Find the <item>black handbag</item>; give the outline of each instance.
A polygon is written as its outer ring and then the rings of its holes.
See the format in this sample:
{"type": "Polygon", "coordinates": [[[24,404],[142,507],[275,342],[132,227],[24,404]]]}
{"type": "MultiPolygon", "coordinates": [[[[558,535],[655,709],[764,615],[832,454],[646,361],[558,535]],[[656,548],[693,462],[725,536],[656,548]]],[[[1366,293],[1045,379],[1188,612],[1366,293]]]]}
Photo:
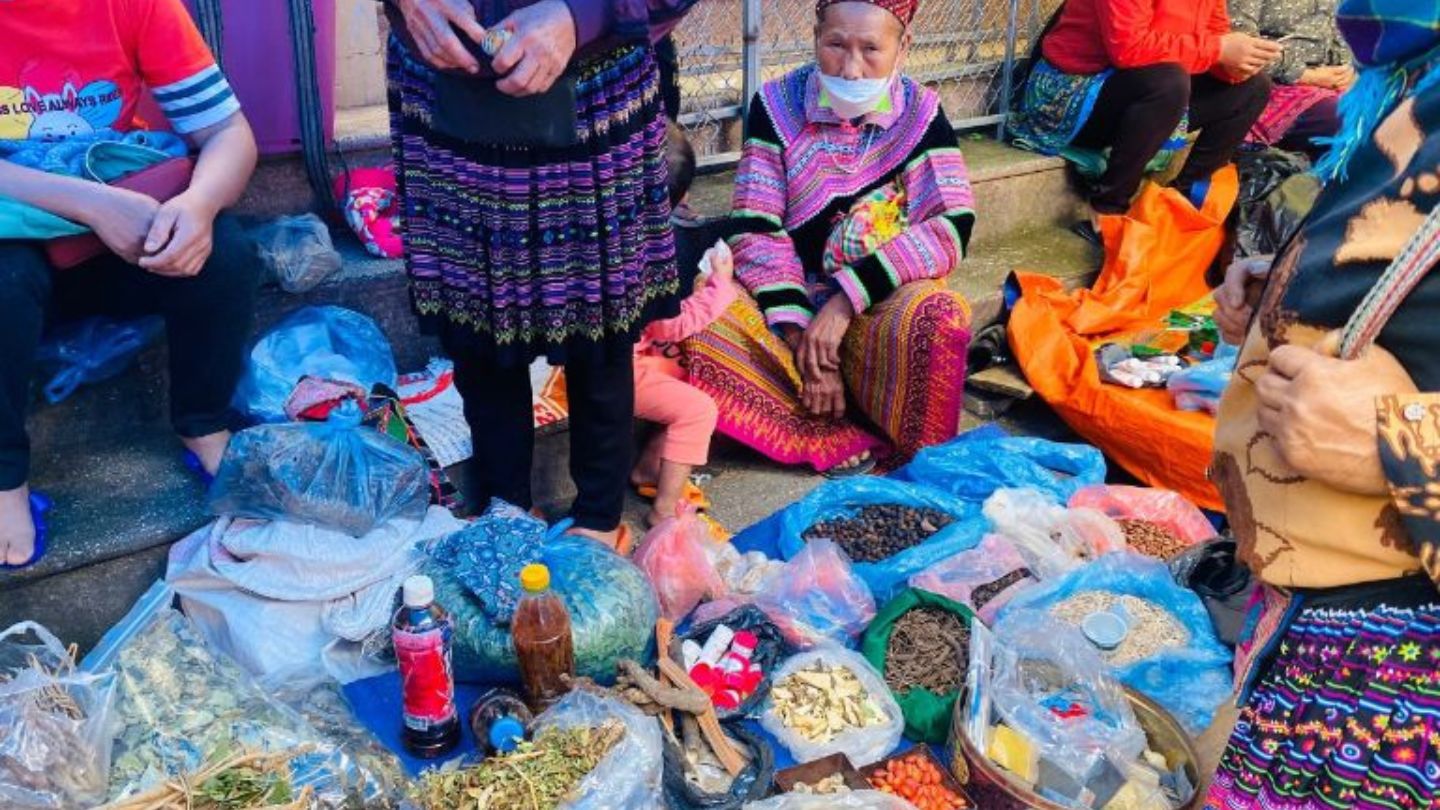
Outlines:
{"type": "MultiPolygon", "coordinates": [[[[499,78],[491,68],[491,58],[480,45],[457,31],[460,38],[482,66],[481,76],[440,70],[434,72],[433,87],[435,103],[430,126],[439,133],[469,143],[480,145],[550,149],[570,148],[579,144],[576,78],[572,68],[559,78],[546,93],[522,97],[511,96],[497,89],[499,78]]],[[[471,0],[479,20],[488,28],[500,22],[514,10],[535,4],[539,0],[471,0]]],[[[394,4],[386,3],[386,10],[392,29],[412,54],[419,53],[402,17],[394,4]]]]}

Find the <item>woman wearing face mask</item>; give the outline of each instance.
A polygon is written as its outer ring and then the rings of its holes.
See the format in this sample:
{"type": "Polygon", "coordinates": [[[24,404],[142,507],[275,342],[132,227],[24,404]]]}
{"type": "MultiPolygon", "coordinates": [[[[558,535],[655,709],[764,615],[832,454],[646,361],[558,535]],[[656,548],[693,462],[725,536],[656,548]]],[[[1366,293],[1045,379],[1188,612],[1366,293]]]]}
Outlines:
{"type": "Polygon", "coordinates": [[[961,263],[974,221],[973,197],[964,161],[937,94],[901,74],[918,0],[818,0],[815,36],[816,62],[766,85],[751,104],[747,142],[737,175],[733,217],[742,234],[732,239],[737,279],[747,292],[722,320],[687,344],[692,382],[710,393],[720,407],[720,431],[785,464],[807,464],[836,476],[867,471],[880,454],[899,462],[924,446],[953,438],[958,428],[970,327],[968,303],[941,283],[961,263]],[[866,428],[846,417],[849,412],[865,418],[866,428]]]}

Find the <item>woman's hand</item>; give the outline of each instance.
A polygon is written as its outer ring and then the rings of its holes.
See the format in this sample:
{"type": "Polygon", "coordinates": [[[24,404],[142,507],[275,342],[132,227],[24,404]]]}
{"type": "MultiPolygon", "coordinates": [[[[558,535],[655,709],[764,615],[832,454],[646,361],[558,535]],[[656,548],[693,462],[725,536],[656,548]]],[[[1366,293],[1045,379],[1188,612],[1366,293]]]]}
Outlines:
{"type": "Polygon", "coordinates": [[[855,315],[853,306],[845,295],[837,294],[830,298],[806,329],[797,352],[797,363],[805,377],[819,377],[822,372],[838,372],[840,368],[840,346],[855,315]]]}
{"type": "Polygon", "coordinates": [[[1355,82],[1357,74],[1352,65],[1326,66],[1308,68],[1302,73],[1297,82],[1299,84],[1337,90],[1342,92],[1348,90],[1355,82]]]}
{"type": "Polygon", "coordinates": [[[1217,305],[1215,319],[1223,340],[1232,346],[1241,346],[1263,291],[1264,284],[1274,260],[1274,256],[1261,256],[1238,260],[1231,264],[1227,271],[1224,283],[1215,291],[1214,296],[1217,305]]]}
{"type": "Polygon", "coordinates": [[[197,276],[210,256],[213,246],[213,225],[219,211],[200,194],[184,193],[161,205],[157,211],[144,244],[145,255],[138,260],[141,267],[157,275],[182,278],[197,276]]]}
{"type": "Polygon", "coordinates": [[[1232,77],[1241,81],[1246,80],[1269,67],[1283,55],[1283,47],[1278,43],[1240,32],[1231,32],[1221,37],[1221,53],[1218,61],[1232,77]]]}
{"type": "Polygon", "coordinates": [[[160,207],[159,203],[148,195],[116,187],[95,184],[96,201],[84,221],[109,250],[131,264],[139,264],[147,253],[146,242],[160,207]]]}
{"type": "Polygon", "coordinates": [[[498,25],[512,34],[495,56],[492,65],[495,72],[505,77],[496,85],[501,91],[513,96],[528,96],[547,92],[566,69],[577,48],[577,34],[574,20],[566,3],[561,0],[545,0],[539,3],[518,9],[498,25]]]}
{"type": "Polygon", "coordinates": [[[1268,371],[1257,382],[1260,428],[1272,436],[1282,456],[1298,473],[1341,490],[1364,495],[1384,495],[1388,490],[1378,449],[1376,397],[1417,392],[1416,384],[1394,356],[1376,346],[1354,362],[1336,359],[1307,348],[1284,345],[1271,354],[1268,371]]]}
{"type": "Polygon", "coordinates": [[[455,33],[454,27],[479,44],[487,33],[476,17],[474,8],[468,0],[394,0],[404,18],[408,30],[421,52],[420,56],[433,67],[444,70],[461,70],[471,73],[479,72],[479,63],[455,33]]]}
{"type": "Polygon", "coordinates": [[[846,410],[846,400],[843,380],[839,371],[822,371],[814,375],[804,374],[804,383],[801,394],[802,404],[815,416],[838,420],[844,418],[846,410]]]}

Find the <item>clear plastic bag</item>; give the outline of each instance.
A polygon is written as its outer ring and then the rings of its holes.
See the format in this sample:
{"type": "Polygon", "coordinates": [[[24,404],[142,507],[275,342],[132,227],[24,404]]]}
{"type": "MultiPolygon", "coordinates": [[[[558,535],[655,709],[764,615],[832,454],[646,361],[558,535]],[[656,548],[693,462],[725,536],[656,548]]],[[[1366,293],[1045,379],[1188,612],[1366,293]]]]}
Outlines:
{"type": "Polygon", "coordinates": [[[62,325],[47,336],[36,357],[36,362],[53,376],[43,389],[47,401],[54,404],[65,400],[81,386],[109,379],[124,372],[140,352],[164,332],[164,321],[157,317],[121,322],[105,317],[96,317],[62,325]]]}
{"type": "Polygon", "coordinates": [[[1137,758],[1146,748],[1146,736],[1135,717],[1118,682],[1111,677],[1092,646],[1079,631],[1040,612],[1008,610],[995,627],[995,651],[991,697],[995,710],[1008,726],[1032,740],[1041,756],[1071,775],[1082,779],[1100,758],[1109,754],[1123,762],[1137,758]],[[1062,718],[1052,709],[1059,704],[1082,707],[1084,715],[1062,718]]]}
{"type": "Polygon", "coordinates": [[[706,531],[700,522],[693,507],[683,503],[676,516],[667,518],[648,532],[631,559],[644,572],[656,591],[662,616],[674,622],[679,622],[689,615],[702,600],[722,598],[727,592],[705,547],[706,531]]]}
{"type": "Polygon", "coordinates": [[[358,765],[345,751],[325,741],[302,717],[267,694],[236,663],[211,649],[184,616],[169,607],[174,592],[158,582],[84,660],[85,670],[115,677],[119,688],[114,708],[118,726],[111,767],[108,800],[113,801],[143,792],[165,780],[196,772],[218,752],[242,748],[278,752],[309,748],[291,761],[294,788],[312,787],[321,810],[338,810],[381,800],[386,790],[385,782],[358,765]]]}
{"type": "Polygon", "coordinates": [[[1042,580],[1060,576],[1084,562],[1126,548],[1124,531],[1114,521],[1093,510],[1069,509],[1057,504],[1044,492],[1027,489],[1005,489],[995,493],[984,505],[984,514],[997,532],[1012,541],[1033,572],[1042,580]]]}
{"type": "Polygon", "coordinates": [[[1110,668],[1121,682],[1151,697],[1173,714],[1191,733],[1198,733],[1208,726],[1216,709],[1232,693],[1232,654],[1218,639],[1205,606],[1196,593],[1176,583],[1167,564],[1139,554],[1112,554],[1021,594],[1001,612],[1002,622],[1008,622],[1012,614],[1040,614],[1051,618],[1050,610],[1078,595],[1096,593],[1138,598],[1164,611],[1186,636],[1177,645],[1161,647],[1146,657],[1110,668]]]}
{"type": "Polygon", "coordinates": [[[1217,533],[1214,527],[1201,510],[1179,494],[1168,490],[1137,487],[1099,485],[1078,490],[1068,503],[1072,509],[1085,508],[1098,510],[1114,520],[1142,520],[1163,527],[1188,544],[1200,543],[1213,538],[1217,533]]]}
{"type": "Polygon", "coordinates": [[[575,689],[537,718],[534,729],[537,733],[547,728],[599,727],[608,720],[620,720],[625,726],[625,736],[582,781],[576,792],[576,797],[562,805],[567,810],[664,810],[663,787],[664,755],[661,728],[657,721],[625,702],[575,689]]]}
{"type": "Polygon", "coordinates": [[[22,622],[0,633],[0,806],[7,808],[65,808],[96,805],[105,798],[109,780],[112,743],[114,739],[113,706],[116,687],[114,675],[74,672],[72,660],[58,638],[34,622],[22,622]],[[40,642],[32,645],[21,639],[32,633],[40,642]]]}
{"type": "MultiPolygon", "coordinates": [[[[658,603],[649,582],[635,564],[604,545],[585,538],[563,535],[550,537],[544,542],[540,560],[550,569],[552,589],[562,597],[571,617],[577,673],[605,684],[614,683],[617,663],[622,659],[651,660],[658,603]]],[[[450,612],[455,625],[453,655],[455,675],[460,680],[490,684],[519,682],[519,669],[508,627],[492,621],[483,606],[450,566],[432,558],[422,569],[435,583],[436,600],[450,612]]]]}
{"type": "Polygon", "coordinates": [[[308,523],[362,537],[394,518],[422,521],[430,500],[429,471],[419,451],[358,424],[358,407],[347,402],[327,422],[261,425],[240,432],[232,438],[209,494],[209,508],[215,515],[308,523]]]}
{"type": "Polygon", "coordinates": [[[1175,401],[1178,410],[1204,412],[1214,415],[1218,409],[1219,403],[1232,378],[1238,356],[1238,348],[1222,343],[1213,359],[1193,365],[1173,375],[1167,383],[1167,387],[1175,401]]]}
{"type": "Polygon", "coordinates": [[[282,216],[260,224],[251,231],[260,261],[270,276],[287,292],[295,294],[308,292],[341,269],[343,259],[334,247],[330,232],[324,221],[313,212],[301,215],[282,216]]]}
{"type": "Polygon", "coordinates": [[[1000,610],[1016,595],[1038,582],[1025,559],[1008,539],[998,534],[988,535],[976,548],[960,552],[910,579],[911,586],[947,597],[968,606],[987,624],[992,623],[1000,610]]]}
{"type": "Polygon", "coordinates": [[[1036,438],[997,435],[987,432],[975,437],[963,435],[947,443],[920,451],[912,462],[896,474],[904,480],[921,483],[973,503],[981,503],[1000,489],[1028,488],[1048,493],[1063,502],[1079,487],[1105,482],[1106,462],[1100,451],[1088,445],[1058,443],[1036,438]]]}
{"type": "Polygon", "coordinates": [[[389,342],[374,321],[365,315],[341,307],[325,306],[303,308],[291,314],[259,339],[251,351],[234,398],[235,409],[258,421],[281,422],[286,420],[285,404],[302,377],[307,376],[356,384],[370,392],[378,383],[393,389],[397,381],[396,367],[389,342]]]}
{"type": "Polygon", "coordinates": [[[940,491],[918,484],[870,476],[828,482],[782,513],[778,545],[781,558],[792,560],[806,547],[805,533],[818,522],[854,514],[865,507],[875,505],[894,505],[935,510],[951,517],[953,521],[920,543],[879,562],[853,563],[854,570],[866,583],[877,599],[883,602],[904,588],[909,577],[958,552],[978,544],[985,531],[984,522],[972,504],[959,501],[940,491]]]}
{"type": "Polygon", "coordinates": [[[810,651],[797,654],[789,659],[773,674],[772,683],[777,686],[794,673],[820,664],[828,668],[844,667],[855,675],[883,718],[881,724],[847,730],[826,741],[812,742],[788,726],[779,716],[774,707],[774,691],[767,700],[760,719],[762,728],[787,749],[798,763],[807,763],[838,753],[844,753],[857,768],[880,761],[891,754],[899,743],[905,727],[903,714],[881,675],[859,654],[832,644],[827,644],[810,651]]]}
{"type": "Polygon", "coordinates": [[[865,790],[833,795],[814,795],[793,793],[778,795],[760,802],[749,803],[744,810],[914,810],[914,805],[896,796],[877,791],[865,790]]]}
{"type": "Polygon", "coordinates": [[[809,543],[776,575],[769,580],[754,602],[777,624],[789,642],[801,648],[813,646],[827,639],[851,647],[876,614],[876,602],[868,586],[856,573],[842,550],[829,540],[817,540],[809,543]]]}

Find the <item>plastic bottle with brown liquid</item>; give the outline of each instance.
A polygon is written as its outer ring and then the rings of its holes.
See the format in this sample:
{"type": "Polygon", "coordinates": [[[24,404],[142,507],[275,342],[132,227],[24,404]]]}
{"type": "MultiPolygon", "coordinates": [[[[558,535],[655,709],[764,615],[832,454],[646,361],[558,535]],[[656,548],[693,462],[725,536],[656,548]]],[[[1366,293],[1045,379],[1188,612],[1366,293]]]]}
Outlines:
{"type": "Polygon", "coordinates": [[[519,578],[524,591],[511,623],[512,640],[517,656],[525,693],[535,711],[543,711],[568,691],[566,677],[573,677],[575,673],[572,627],[568,610],[559,595],[550,590],[550,572],[545,565],[533,564],[523,568],[519,578]]]}

